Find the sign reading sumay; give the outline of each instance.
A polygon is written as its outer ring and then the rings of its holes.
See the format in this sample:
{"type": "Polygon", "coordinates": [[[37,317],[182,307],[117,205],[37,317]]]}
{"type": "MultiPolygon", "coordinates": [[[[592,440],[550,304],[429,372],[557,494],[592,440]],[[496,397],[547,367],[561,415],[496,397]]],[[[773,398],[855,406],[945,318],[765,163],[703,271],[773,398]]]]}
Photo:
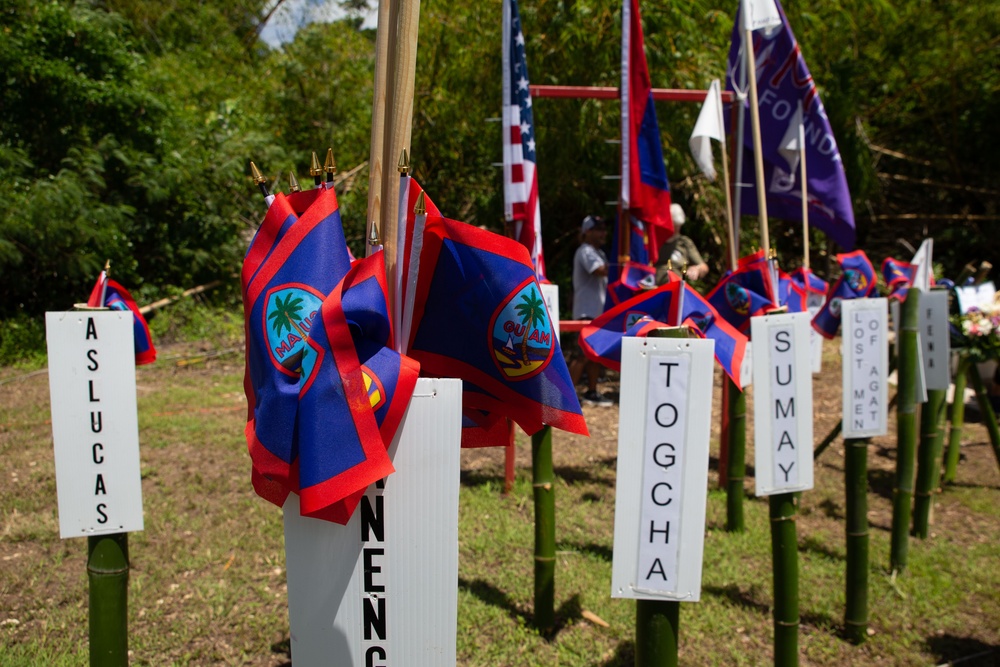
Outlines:
{"type": "Polygon", "coordinates": [[[52,423],[61,538],[143,530],[143,519],[136,400],[133,325],[132,312],[104,311],[46,312],[46,326],[52,423]]]}
{"type": "Polygon", "coordinates": [[[612,597],[696,601],[700,598],[712,392],[714,342],[710,340],[653,338],[624,338],[622,349],[621,401],[616,496],[612,597]]]}
{"type": "Polygon", "coordinates": [[[843,438],[864,438],[885,435],[887,431],[888,393],[887,387],[888,365],[887,299],[883,298],[846,300],[842,302],[843,414],[843,438]]]}
{"type": "Polygon", "coordinates": [[[950,338],[948,318],[948,291],[943,289],[934,289],[922,294],[920,299],[919,328],[926,389],[948,389],[951,382],[949,365],[950,359],[950,338]]]}
{"type": "Polygon", "coordinates": [[[809,312],[753,317],[751,323],[751,334],[755,344],[754,367],[754,402],[756,495],[771,495],[813,488],[813,451],[812,369],[809,312]]]}

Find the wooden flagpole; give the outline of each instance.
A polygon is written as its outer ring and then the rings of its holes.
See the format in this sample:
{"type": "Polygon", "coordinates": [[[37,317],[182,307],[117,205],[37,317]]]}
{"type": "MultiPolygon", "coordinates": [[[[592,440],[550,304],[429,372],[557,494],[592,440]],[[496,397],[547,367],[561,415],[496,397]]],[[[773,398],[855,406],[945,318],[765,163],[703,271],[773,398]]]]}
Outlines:
{"type": "Polygon", "coordinates": [[[754,158],[758,207],[758,214],[760,225],[761,242],[765,258],[770,258],[770,248],[763,161],[756,75],[755,59],[752,31],[748,29],[744,31],[746,63],[749,87],[752,134],[754,149],[754,158]]]}
{"type": "Polygon", "coordinates": [[[373,90],[372,119],[369,166],[369,184],[366,229],[374,223],[376,227],[381,227],[381,206],[382,160],[385,120],[387,66],[389,57],[389,0],[380,0],[378,4],[378,26],[376,34],[376,45],[373,90]]]}
{"type": "Polygon", "coordinates": [[[800,171],[802,206],[803,246],[803,267],[807,272],[810,268],[810,257],[809,234],[807,178],[806,158],[804,128],[804,117],[799,125],[798,132],[800,171]]]}
{"type": "MultiPolygon", "coordinates": [[[[723,188],[725,196],[729,242],[729,268],[734,271],[737,267],[738,257],[738,241],[734,224],[734,219],[732,197],[730,189],[728,154],[724,139],[720,147],[723,170],[723,188]]],[[[724,128],[721,94],[717,100],[719,128],[724,128]]]]}

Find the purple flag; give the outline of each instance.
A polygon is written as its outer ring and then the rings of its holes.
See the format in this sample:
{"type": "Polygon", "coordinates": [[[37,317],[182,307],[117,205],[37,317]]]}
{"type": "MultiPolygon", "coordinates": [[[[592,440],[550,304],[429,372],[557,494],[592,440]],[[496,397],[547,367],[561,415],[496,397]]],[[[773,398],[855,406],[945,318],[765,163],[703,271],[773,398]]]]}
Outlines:
{"type": "MultiPolygon", "coordinates": [[[[799,173],[780,152],[782,141],[800,103],[803,109],[810,225],[817,227],[845,249],[854,249],[856,235],[853,211],[841,156],[819,94],[779,2],[775,0],[782,19],[782,26],[771,30],[758,30],[753,33],[765,177],[769,215],[790,220],[801,220],[801,186],[797,182],[799,173]]],[[[741,211],[745,214],[758,214],[753,165],[752,133],[747,128],[744,138],[745,147],[741,193],[741,211]]],[[[733,30],[727,70],[727,90],[736,91],[746,60],[743,51],[740,9],[733,30]]]]}

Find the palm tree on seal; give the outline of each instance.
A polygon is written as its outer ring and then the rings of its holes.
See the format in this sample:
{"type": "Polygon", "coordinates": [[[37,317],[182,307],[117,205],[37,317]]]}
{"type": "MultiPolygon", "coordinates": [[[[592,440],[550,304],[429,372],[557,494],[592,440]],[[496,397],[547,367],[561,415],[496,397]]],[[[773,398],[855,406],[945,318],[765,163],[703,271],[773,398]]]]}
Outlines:
{"type": "Polygon", "coordinates": [[[544,302],[537,295],[533,287],[529,295],[520,295],[523,302],[515,305],[515,309],[521,318],[521,322],[525,327],[521,343],[522,363],[525,367],[529,364],[528,349],[528,338],[533,326],[545,323],[545,311],[544,302]]]}
{"type": "Polygon", "coordinates": [[[307,336],[306,332],[297,324],[303,320],[300,312],[302,308],[303,299],[293,293],[289,293],[283,303],[280,295],[275,298],[275,310],[267,318],[273,321],[273,328],[276,334],[280,337],[284,328],[291,331],[293,327],[304,341],[307,336]]]}

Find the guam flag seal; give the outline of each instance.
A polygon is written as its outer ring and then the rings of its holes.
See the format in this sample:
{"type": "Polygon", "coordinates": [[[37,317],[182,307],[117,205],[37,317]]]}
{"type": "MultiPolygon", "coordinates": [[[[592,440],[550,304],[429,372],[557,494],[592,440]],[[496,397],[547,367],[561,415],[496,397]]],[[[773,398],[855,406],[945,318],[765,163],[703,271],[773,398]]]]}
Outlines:
{"type": "Polygon", "coordinates": [[[549,315],[535,280],[528,278],[522,282],[496,310],[492,316],[489,329],[491,333],[491,354],[498,369],[508,381],[518,381],[528,379],[542,372],[551,360],[554,349],[553,335],[549,315]]]}

